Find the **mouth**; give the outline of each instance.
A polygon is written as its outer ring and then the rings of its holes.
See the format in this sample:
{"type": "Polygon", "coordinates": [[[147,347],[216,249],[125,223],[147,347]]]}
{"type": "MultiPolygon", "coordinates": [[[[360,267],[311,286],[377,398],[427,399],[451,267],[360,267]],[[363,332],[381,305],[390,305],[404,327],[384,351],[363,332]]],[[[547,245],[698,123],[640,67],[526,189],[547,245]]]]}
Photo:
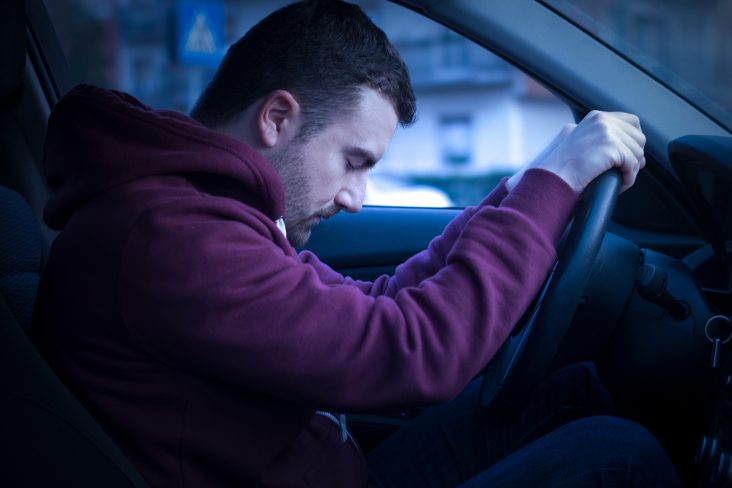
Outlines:
{"type": "Polygon", "coordinates": [[[308,221],[310,228],[317,226],[323,219],[328,217],[321,215],[317,214],[313,216],[308,220],[308,221]]]}
{"type": "Polygon", "coordinates": [[[316,213],[305,219],[301,221],[301,225],[305,226],[311,229],[319,224],[323,220],[329,219],[338,213],[340,209],[327,209],[316,213]]]}
{"type": "Polygon", "coordinates": [[[314,218],[318,221],[328,219],[332,217],[338,213],[338,210],[337,210],[329,212],[316,214],[314,218]]]}

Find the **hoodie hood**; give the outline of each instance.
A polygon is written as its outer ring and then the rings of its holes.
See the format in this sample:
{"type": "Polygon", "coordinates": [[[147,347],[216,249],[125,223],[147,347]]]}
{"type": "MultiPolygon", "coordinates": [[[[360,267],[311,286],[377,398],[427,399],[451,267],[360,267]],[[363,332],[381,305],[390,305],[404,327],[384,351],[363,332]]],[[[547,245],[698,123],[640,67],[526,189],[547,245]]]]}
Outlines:
{"type": "Polygon", "coordinates": [[[44,148],[43,171],[53,193],[46,207],[44,217],[49,227],[61,229],[75,210],[96,196],[118,185],[149,176],[171,174],[198,173],[222,177],[235,184],[235,194],[275,220],[284,215],[284,191],[279,177],[270,163],[252,148],[223,134],[211,130],[184,114],[169,110],[153,110],[127,94],[80,84],[60,100],[51,114],[44,148]]]}

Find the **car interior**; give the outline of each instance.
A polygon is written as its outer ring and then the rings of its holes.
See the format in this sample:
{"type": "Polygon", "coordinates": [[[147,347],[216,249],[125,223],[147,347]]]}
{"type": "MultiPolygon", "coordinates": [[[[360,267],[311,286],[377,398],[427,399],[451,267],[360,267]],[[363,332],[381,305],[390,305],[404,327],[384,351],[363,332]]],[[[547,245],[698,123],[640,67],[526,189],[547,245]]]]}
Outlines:
{"type": "MultiPolygon", "coordinates": [[[[621,414],[646,426],[667,450],[686,486],[732,486],[732,220],[732,129],[570,21],[544,2],[524,0],[481,2],[462,0],[406,0],[394,2],[454,29],[526,71],[569,104],[577,120],[594,108],[638,113],[648,137],[646,151],[647,167],[631,190],[617,197],[617,178],[609,172],[585,194],[561,246],[558,262],[544,289],[516,327],[511,337],[484,371],[483,401],[489,415],[510,415],[547,372],[576,361],[594,361],[621,414]]],[[[0,479],[7,486],[147,486],[116,445],[48,367],[29,340],[36,286],[55,234],[42,220],[49,191],[43,177],[43,143],[47,118],[56,101],[74,84],[43,0],[11,0],[0,17],[0,346],[0,455],[4,465],[0,479]]],[[[340,273],[367,280],[388,272],[424,247],[458,213],[459,209],[367,207],[357,215],[339,215],[319,225],[307,247],[340,273]]],[[[367,450],[418,414],[420,410],[353,414],[350,424],[367,450]]]]}

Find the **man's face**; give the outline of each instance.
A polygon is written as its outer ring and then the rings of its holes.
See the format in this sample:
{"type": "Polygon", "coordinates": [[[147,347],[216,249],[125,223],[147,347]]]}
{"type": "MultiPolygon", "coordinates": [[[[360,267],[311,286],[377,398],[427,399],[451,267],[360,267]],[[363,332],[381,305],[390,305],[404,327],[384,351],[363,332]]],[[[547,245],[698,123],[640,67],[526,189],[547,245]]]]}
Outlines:
{"type": "Polygon", "coordinates": [[[294,247],[305,245],[313,229],[323,218],[328,218],[340,211],[357,212],[361,209],[366,189],[367,172],[383,155],[395,131],[398,119],[395,109],[388,100],[374,90],[366,89],[357,105],[349,115],[334,118],[333,122],[314,135],[304,140],[297,139],[270,157],[283,182],[286,201],[285,221],[288,239],[294,247]]]}

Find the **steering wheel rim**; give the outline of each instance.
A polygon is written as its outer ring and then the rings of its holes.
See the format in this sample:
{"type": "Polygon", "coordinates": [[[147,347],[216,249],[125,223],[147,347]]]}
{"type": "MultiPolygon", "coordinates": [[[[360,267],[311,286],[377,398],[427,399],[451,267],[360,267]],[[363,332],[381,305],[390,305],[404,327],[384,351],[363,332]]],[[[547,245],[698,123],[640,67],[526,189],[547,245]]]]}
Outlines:
{"type": "Polygon", "coordinates": [[[558,254],[558,259],[545,284],[532,305],[485,369],[481,395],[483,407],[494,414],[500,415],[514,410],[525,402],[533,387],[546,375],[556,355],[560,342],[568,329],[589,279],[594,261],[598,254],[614,209],[621,183],[621,174],[617,169],[611,169],[598,177],[585,189],[571,225],[558,254]]]}

